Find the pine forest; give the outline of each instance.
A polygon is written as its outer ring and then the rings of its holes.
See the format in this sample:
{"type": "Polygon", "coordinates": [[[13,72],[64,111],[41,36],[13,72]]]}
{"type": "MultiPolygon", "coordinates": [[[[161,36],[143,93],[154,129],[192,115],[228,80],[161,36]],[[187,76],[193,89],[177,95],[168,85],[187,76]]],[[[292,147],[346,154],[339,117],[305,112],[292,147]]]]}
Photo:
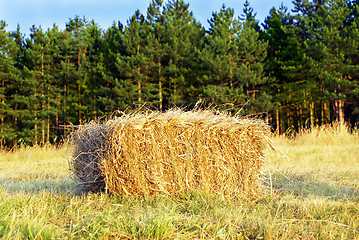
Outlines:
{"type": "Polygon", "coordinates": [[[152,0],[146,12],[135,11],[126,23],[116,22],[108,29],[101,29],[96,21],[77,16],[70,18],[63,29],[55,24],[49,29],[33,26],[29,37],[25,37],[19,25],[16,31],[8,31],[6,21],[0,21],[0,138],[1,148],[10,148],[15,145],[40,145],[61,143],[69,132],[68,126],[82,124],[94,119],[105,119],[121,111],[132,111],[141,108],[163,111],[176,106],[190,110],[200,103],[202,107],[214,107],[246,116],[261,118],[269,123],[276,134],[289,134],[316,126],[338,122],[357,128],[359,120],[359,0],[293,0],[293,10],[283,6],[272,8],[263,23],[256,19],[256,12],[246,0],[242,9],[236,9],[240,14],[236,16],[233,9],[224,5],[219,9],[214,9],[207,29],[199,23],[189,9],[190,5],[182,0],[152,0]]]}

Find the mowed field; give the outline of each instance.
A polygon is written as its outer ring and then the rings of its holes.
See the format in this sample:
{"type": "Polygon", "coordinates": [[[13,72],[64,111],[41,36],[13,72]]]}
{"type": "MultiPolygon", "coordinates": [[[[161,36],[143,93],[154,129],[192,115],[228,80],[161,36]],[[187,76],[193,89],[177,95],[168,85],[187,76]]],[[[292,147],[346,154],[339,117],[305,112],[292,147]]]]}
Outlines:
{"type": "Polygon", "coordinates": [[[143,199],[132,197],[111,196],[104,193],[86,195],[77,193],[76,182],[71,179],[68,162],[71,153],[66,147],[20,148],[13,152],[0,152],[0,239],[359,239],[359,137],[358,132],[350,134],[345,127],[336,125],[329,128],[322,127],[290,138],[283,137],[271,137],[272,144],[277,150],[268,147],[262,173],[262,180],[267,192],[256,201],[247,201],[232,199],[224,199],[205,192],[192,192],[174,198],[154,197],[143,199]]]}

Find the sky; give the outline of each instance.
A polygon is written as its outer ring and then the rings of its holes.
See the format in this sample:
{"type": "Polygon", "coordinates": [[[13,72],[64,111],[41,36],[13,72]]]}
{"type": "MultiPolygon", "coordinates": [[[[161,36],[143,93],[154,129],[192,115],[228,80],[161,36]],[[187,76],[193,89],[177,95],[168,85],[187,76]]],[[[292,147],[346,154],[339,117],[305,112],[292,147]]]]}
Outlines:
{"type": "MultiPolygon", "coordinates": [[[[15,31],[19,23],[22,32],[28,36],[30,32],[29,29],[34,25],[45,30],[52,27],[54,23],[62,30],[65,29],[66,24],[70,19],[76,16],[85,17],[89,21],[93,20],[104,30],[112,26],[114,22],[121,21],[125,26],[127,21],[135,12],[138,8],[144,16],[151,1],[152,0],[0,0],[0,20],[5,20],[7,24],[7,31],[15,31]]],[[[205,27],[208,28],[208,24],[207,20],[211,18],[213,12],[220,11],[222,4],[234,9],[236,17],[242,15],[244,0],[185,0],[189,5],[190,9],[193,13],[195,18],[205,27]]],[[[282,3],[291,10],[293,7],[292,0],[250,0],[250,5],[257,14],[257,19],[262,23],[272,7],[278,8],[282,3]]]]}

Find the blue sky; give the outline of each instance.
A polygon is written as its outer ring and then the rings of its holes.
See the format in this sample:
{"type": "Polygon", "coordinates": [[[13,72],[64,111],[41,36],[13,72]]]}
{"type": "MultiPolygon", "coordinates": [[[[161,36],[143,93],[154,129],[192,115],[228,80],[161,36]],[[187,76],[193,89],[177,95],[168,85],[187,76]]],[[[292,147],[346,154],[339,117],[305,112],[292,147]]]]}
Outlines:
{"type": "MultiPolygon", "coordinates": [[[[6,30],[10,31],[16,29],[17,24],[20,24],[22,33],[29,34],[29,29],[33,25],[40,26],[45,30],[52,27],[54,23],[61,29],[65,29],[65,24],[68,22],[69,18],[73,18],[77,15],[81,17],[85,16],[89,21],[93,19],[102,29],[106,29],[112,25],[114,21],[120,21],[125,24],[138,8],[144,15],[151,0],[0,0],[0,20],[5,20],[8,26],[6,30]]],[[[186,0],[184,1],[190,4],[190,9],[193,13],[195,18],[207,28],[208,27],[207,20],[211,18],[212,12],[219,11],[223,3],[228,7],[234,8],[237,17],[241,14],[245,0],[186,0]]],[[[257,19],[262,22],[269,13],[270,8],[274,7],[278,8],[282,3],[290,9],[294,8],[290,0],[278,0],[273,1],[265,0],[250,0],[250,3],[257,15],[257,19]]]]}

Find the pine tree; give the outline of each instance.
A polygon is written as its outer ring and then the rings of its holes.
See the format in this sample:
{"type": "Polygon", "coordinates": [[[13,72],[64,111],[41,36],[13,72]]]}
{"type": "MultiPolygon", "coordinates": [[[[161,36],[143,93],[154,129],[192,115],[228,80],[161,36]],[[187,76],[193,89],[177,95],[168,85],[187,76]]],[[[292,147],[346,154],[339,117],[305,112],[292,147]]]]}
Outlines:
{"type": "MultiPolygon", "coordinates": [[[[70,124],[70,123],[75,124],[78,122],[78,110],[72,105],[77,103],[77,89],[76,85],[77,79],[76,70],[76,66],[74,62],[76,62],[76,52],[74,48],[73,39],[71,33],[65,30],[57,33],[58,37],[58,47],[55,52],[58,52],[57,61],[59,62],[59,66],[57,69],[56,76],[57,84],[60,89],[61,94],[60,101],[60,108],[61,112],[59,116],[59,124],[62,126],[66,126],[70,124]]],[[[63,135],[69,134],[64,127],[61,131],[63,135]]]]}
{"type": "Polygon", "coordinates": [[[63,32],[59,31],[58,27],[54,23],[53,27],[46,32],[46,36],[48,39],[48,47],[49,51],[48,53],[51,57],[51,62],[48,62],[47,67],[49,68],[50,82],[48,82],[47,93],[47,106],[46,106],[48,114],[47,117],[47,123],[51,125],[46,128],[50,131],[50,137],[49,137],[52,142],[59,142],[64,134],[64,128],[61,126],[68,125],[61,116],[62,116],[63,105],[64,101],[63,96],[64,92],[64,81],[62,73],[63,69],[62,68],[64,60],[62,54],[62,47],[61,49],[63,32]]]}
{"type": "Polygon", "coordinates": [[[165,24],[165,20],[163,17],[163,2],[160,0],[153,0],[148,8],[147,13],[147,21],[149,25],[150,30],[148,35],[146,41],[148,45],[148,56],[152,61],[150,67],[152,69],[151,74],[151,82],[157,89],[158,96],[156,100],[151,102],[161,111],[164,109],[164,97],[169,95],[164,87],[167,83],[167,82],[164,76],[164,63],[167,59],[166,58],[166,53],[170,51],[168,45],[165,41],[166,35],[165,24]]]}
{"type": "Polygon", "coordinates": [[[169,80],[165,86],[168,90],[168,101],[176,105],[193,104],[198,100],[198,96],[202,89],[202,84],[197,73],[196,68],[198,68],[198,49],[201,48],[202,40],[205,32],[201,25],[196,20],[193,16],[193,13],[189,11],[189,4],[185,4],[183,0],[172,0],[167,3],[164,8],[163,17],[165,20],[165,30],[166,34],[164,40],[167,46],[170,50],[167,54],[167,59],[164,63],[165,78],[169,80]]]}
{"type": "Polygon", "coordinates": [[[266,50],[267,44],[259,39],[259,34],[252,25],[257,21],[253,18],[249,19],[242,23],[235,19],[233,9],[227,8],[223,5],[219,13],[213,13],[213,18],[209,21],[210,27],[208,34],[207,42],[202,53],[202,58],[206,67],[211,70],[207,76],[208,81],[203,96],[216,104],[231,104],[235,106],[235,110],[239,110],[249,99],[251,102],[246,109],[251,113],[256,112],[266,111],[271,107],[269,103],[270,97],[264,92],[259,94],[259,86],[266,83],[266,79],[264,76],[264,62],[266,55],[266,50]],[[257,100],[263,103],[257,105],[257,100]]]}
{"type": "Polygon", "coordinates": [[[6,30],[6,21],[0,21],[0,86],[0,149],[6,146],[14,143],[14,136],[16,133],[16,131],[13,120],[10,116],[12,115],[11,95],[13,93],[12,88],[14,87],[13,83],[15,82],[18,77],[18,73],[15,67],[16,62],[12,54],[17,51],[17,47],[14,41],[6,30]]]}
{"type": "Polygon", "coordinates": [[[250,2],[247,0],[246,1],[244,4],[244,7],[242,16],[240,19],[241,21],[246,22],[250,25],[250,27],[254,29],[257,32],[261,32],[261,29],[259,25],[259,21],[257,20],[256,19],[256,13],[252,13],[254,12],[254,10],[251,6],[250,8],[250,2]]]}
{"type": "Polygon", "coordinates": [[[348,92],[346,102],[348,106],[347,107],[346,111],[351,113],[348,120],[352,123],[353,126],[358,126],[359,120],[359,0],[353,1],[349,1],[349,0],[345,2],[348,4],[349,12],[349,16],[345,24],[345,31],[344,36],[351,41],[346,44],[351,45],[351,48],[347,48],[346,55],[350,60],[353,68],[348,78],[348,79],[352,81],[354,87],[348,92]]]}
{"type": "Polygon", "coordinates": [[[349,79],[352,66],[351,62],[344,54],[350,50],[353,39],[349,36],[345,37],[344,33],[347,29],[343,26],[349,17],[350,12],[347,4],[343,1],[326,0],[324,1],[318,1],[313,3],[312,8],[311,17],[308,23],[308,33],[310,37],[305,43],[305,47],[307,51],[307,62],[311,64],[310,72],[316,77],[318,86],[320,90],[322,99],[333,103],[335,119],[343,124],[345,119],[344,112],[344,107],[346,96],[350,89],[355,88],[355,84],[349,79]]]}
{"type": "Polygon", "coordinates": [[[59,96],[59,89],[57,85],[56,76],[54,57],[56,47],[49,36],[50,33],[46,33],[40,28],[33,26],[31,30],[30,39],[27,39],[26,48],[27,46],[27,54],[26,56],[27,60],[25,64],[32,73],[31,75],[35,83],[34,96],[37,100],[37,104],[34,105],[34,116],[35,120],[34,124],[35,137],[34,141],[36,145],[38,140],[43,145],[54,139],[50,130],[52,118],[58,114],[59,96]]]}
{"type": "Polygon", "coordinates": [[[128,85],[132,85],[129,89],[136,89],[136,93],[129,91],[130,98],[128,104],[136,103],[141,104],[150,100],[151,100],[149,91],[150,87],[148,81],[149,63],[151,60],[146,51],[146,37],[148,33],[148,27],[142,14],[137,10],[133,16],[129,20],[122,36],[121,34],[121,41],[124,47],[125,53],[118,53],[116,61],[116,66],[121,73],[128,85]]]}
{"type": "Polygon", "coordinates": [[[101,84],[98,90],[98,94],[99,114],[104,115],[112,114],[116,109],[125,110],[130,102],[126,100],[130,97],[132,99],[133,96],[125,93],[133,92],[132,85],[127,84],[126,81],[120,80],[124,78],[116,63],[119,56],[125,55],[125,48],[122,41],[124,32],[122,23],[118,22],[104,32],[104,68],[106,69],[107,73],[105,78],[103,84],[101,84]]]}
{"type": "Polygon", "coordinates": [[[66,25],[66,30],[71,36],[71,42],[72,50],[74,54],[71,59],[69,63],[73,64],[75,68],[73,73],[72,80],[70,77],[69,88],[69,94],[67,97],[69,102],[72,106],[68,109],[70,112],[70,116],[72,116],[71,122],[81,124],[84,119],[85,112],[87,111],[87,107],[84,103],[83,97],[86,93],[87,89],[86,89],[88,78],[87,79],[88,66],[87,55],[89,40],[88,27],[88,23],[85,17],[82,19],[77,16],[75,18],[70,20],[66,25]],[[76,117],[75,112],[78,112],[76,117]]]}
{"type": "Polygon", "coordinates": [[[239,51],[238,36],[240,31],[240,25],[238,21],[234,16],[234,10],[223,5],[219,12],[212,13],[212,17],[209,21],[210,26],[206,40],[206,43],[201,53],[201,58],[204,69],[208,69],[206,76],[204,74],[204,85],[203,98],[208,102],[215,105],[230,104],[237,107],[245,103],[246,99],[245,95],[243,92],[243,83],[239,79],[238,64],[240,64],[240,56],[239,51]]]}
{"type": "Polygon", "coordinates": [[[98,98],[100,86],[106,85],[106,79],[108,79],[108,72],[105,67],[105,57],[104,59],[105,47],[104,40],[102,31],[96,23],[92,20],[88,26],[87,30],[88,34],[87,55],[86,59],[88,63],[86,76],[87,80],[86,85],[87,91],[83,98],[83,102],[87,107],[86,111],[84,114],[85,119],[96,119],[100,116],[104,115],[103,110],[100,106],[98,98]]]}
{"type": "Polygon", "coordinates": [[[307,76],[302,74],[306,72],[304,66],[303,55],[299,38],[295,33],[294,28],[294,18],[288,13],[288,9],[282,5],[278,10],[273,7],[270,11],[270,15],[266,18],[264,26],[263,38],[268,41],[268,46],[266,64],[266,72],[269,79],[268,90],[273,97],[272,101],[275,106],[274,117],[275,121],[274,123],[277,133],[282,133],[288,128],[294,126],[297,130],[303,128],[305,123],[306,118],[309,114],[306,109],[309,109],[309,102],[308,95],[314,84],[307,80],[303,81],[307,76]]]}
{"type": "Polygon", "coordinates": [[[264,75],[264,71],[265,59],[267,55],[267,48],[268,44],[263,40],[260,39],[260,32],[258,28],[258,23],[255,19],[255,14],[253,14],[253,9],[247,10],[248,6],[245,4],[244,12],[247,16],[246,20],[242,23],[237,42],[238,52],[240,58],[237,69],[239,78],[237,80],[244,85],[244,89],[247,96],[251,101],[247,106],[248,109],[251,113],[266,112],[272,109],[271,97],[264,91],[260,89],[266,84],[268,79],[264,75]]]}
{"type": "Polygon", "coordinates": [[[32,77],[31,73],[25,64],[26,60],[25,58],[26,50],[24,44],[23,36],[20,31],[20,27],[18,26],[17,30],[10,34],[11,39],[15,43],[8,54],[11,56],[14,61],[15,65],[14,64],[15,69],[12,76],[9,80],[9,84],[6,84],[6,93],[10,107],[10,111],[7,112],[8,118],[11,122],[12,128],[14,132],[10,141],[10,146],[17,144],[33,144],[35,135],[34,126],[35,122],[34,117],[34,111],[37,101],[36,94],[35,96],[36,83],[32,77]]]}
{"type": "MultiPolygon", "coordinates": [[[[300,115],[302,116],[299,120],[301,126],[305,126],[306,128],[313,127],[318,121],[317,110],[320,100],[320,91],[315,74],[307,70],[312,68],[311,62],[307,60],[309,55],[306,45],[311,36],[308,30],[311,24],[312,15],[314,10],[312,3],[306,0],[293,0],[294,8],[293,12],[296,13],[293,17],[293,29],[297,40],[300,45],[302,58],[302,63],[298,65],[301,66],[302,70],[295,70],[296,72],[298,82],[302,82],[304,94],[303,100],[302,98],[303,103],[300,109],[308,109],[308,113],[304,111],[300,110],[300,115]],[[302,117],[307,119],[303,125],[302,117]]],[[[326,116],[330,116],[329,112],[327,112],[326,116]]]]}

